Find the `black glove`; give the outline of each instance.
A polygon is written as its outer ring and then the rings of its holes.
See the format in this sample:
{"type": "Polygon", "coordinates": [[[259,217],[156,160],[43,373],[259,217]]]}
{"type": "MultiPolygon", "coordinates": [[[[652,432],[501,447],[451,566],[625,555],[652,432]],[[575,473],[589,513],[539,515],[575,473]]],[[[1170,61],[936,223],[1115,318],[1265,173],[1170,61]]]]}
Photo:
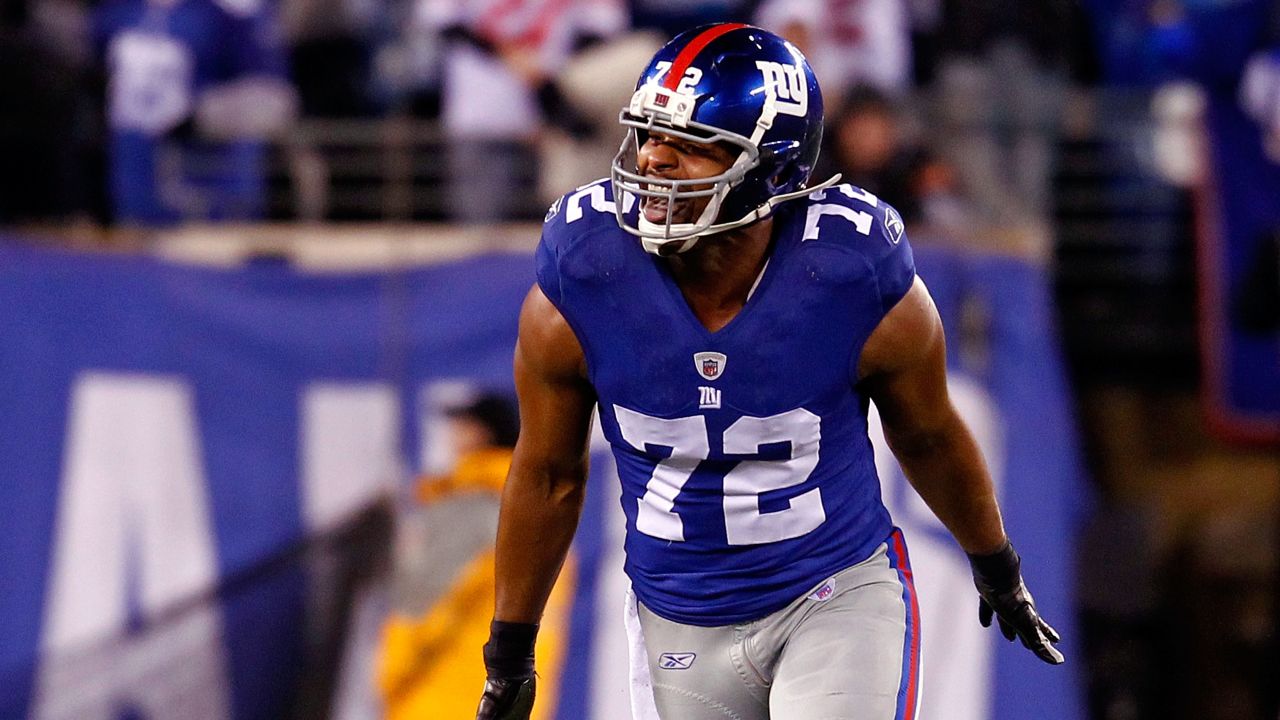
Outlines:
{"type": "Polygon", "coordinates": [[[976,587],[980,596],[979,619],[983,627],[990,627],[993,617],[997,617],[1002,634],[1011,642],[1017,637],[1044,662],[1057,665],[1064,662],[1064,656],[1052,645],[1060,641],[1058,633],[1038,615],[1032,596],[1025,586],[1020,571],[1020,558],[1008,540],[999,551],[988,555],[968,555],[976,587]]]}
{"type": "Polygon", "coordinates": [[[494,620],[491,624],[491,636],[484,649],[487,680],[475,720],[529,720],[536,691],[536,678],[534,672],[534,645],[538,628],[537,624],[511,623],[494,620]]]}
{"type": "Polygon", "coordinates": [[[487,679],[485,689],[477,713],[477,720],[528,720],[531,714],[535,692],[535,678],[531,677],[523,680],[509,679],[487,679]]]}

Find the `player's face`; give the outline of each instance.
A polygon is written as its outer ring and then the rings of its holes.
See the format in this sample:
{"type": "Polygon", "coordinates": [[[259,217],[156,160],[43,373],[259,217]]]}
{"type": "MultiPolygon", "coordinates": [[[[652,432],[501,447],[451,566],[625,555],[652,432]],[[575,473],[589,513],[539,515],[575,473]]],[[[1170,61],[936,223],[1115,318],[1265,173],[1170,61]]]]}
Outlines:
{"type": "MultiPolygon", "coordinates": [[[[657,132],[650,132],[647,141],[640,146],[637,158],[637,167],[640,174],[658,178],[682,180],[714,177],[727,171],[736,159],[736,150],[725,144],[695,142],[657,132]]],[[[676,201],[672,214],[672,223],[687,223],[696,221],[710,200],[709,196],[676,201]]],[[[642,211],[650,222],[665,223],[667,219],[667,198],[648,197],[643,200],[642,211]]],[[[713,186],[709,184],[689,189],[706,189],[713,186]]]]}

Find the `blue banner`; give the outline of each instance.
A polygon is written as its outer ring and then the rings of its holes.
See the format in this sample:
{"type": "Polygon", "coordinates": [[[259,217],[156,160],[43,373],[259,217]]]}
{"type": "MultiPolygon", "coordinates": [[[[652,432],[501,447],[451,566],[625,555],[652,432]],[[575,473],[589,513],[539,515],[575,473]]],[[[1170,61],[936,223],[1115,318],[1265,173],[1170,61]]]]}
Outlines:
{"type": "MultiPolygon", "coordinates": [[[[395,409],[389,451],[414,456],[421,444],[397,439],[416,437],[420,389],[436,378],[460,378],[509,389],[518,306],[533,281],[529,257],[493,256],[401,273],[309,277],[283,265],[255,265],[229,272],[178,266],[147,259],[52,252],[0,244],[0,482],[0,717],[114,717],[133,708],[146,718],[146,688],[130,687],[165,675],[124,677],[86,709],[65,704],[67,676],[49,663],[69,665],[122,636],[144,637],[176,607],[283,555],[342,509],[358,510],[360,496],[346,506],[325,489],[324,438],[307,440],[346,408],[395,409]],[[193,492],[167,498],[159,487],[136,487],[137,475],[157,466],[155,485],[194,478],[193,492]],[[168,557],[166,545],[182,544],[195,560],[168,557]],[[190,576],[206,556],[209,569],[190,576]]],[[[229,717],[275,719],[287,716],[299,682],[306,577],[295,561],[220,594],[211,624],[226,644],[205,679],[226,685],[229,717]]],[[[336,443],[350,429],[338,424],[336,443]]]]}
{"type": "Polygon", "coordinates": [[[1280,156],[1264,152],[1261,127],[1241,111],[1233,88],[1208,87],[1207,124],[1211,144],[1210,163],[1211,185],[1200,194],[1200,266],[1206,398],[1215,427],[1231,439],[1280,442],[1280,187],[1280,156]]]}

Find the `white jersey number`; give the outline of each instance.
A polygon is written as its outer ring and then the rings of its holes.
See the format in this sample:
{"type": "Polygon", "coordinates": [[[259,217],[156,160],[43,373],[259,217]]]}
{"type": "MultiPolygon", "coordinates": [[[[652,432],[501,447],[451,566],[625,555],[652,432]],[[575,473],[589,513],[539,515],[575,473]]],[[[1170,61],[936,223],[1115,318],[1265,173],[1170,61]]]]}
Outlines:
{"type": "MultiPolygon", "coordinates": [[[[826,520],[820,489],[816,487],[790,499],[786,508],[768,513],[760,511],[760,495],[804,483],[819,462],[820,417],[799,407],[782,414],[762,418],[743,416],[725,430],[722,440],[725,454],[758,455],[763,444],[790,443],[790,457],[782,460],[745,459],[725,475],[723,507],[727,540],[730,545],[745,545],[775,542],[806,535],[826,520]]],[[[683,521],[674,509],[677,497],[701,461],[707,458],[711,446],[703,416],[667,419],[650,416],[615,405],[614,410],[624,440],[635,449],[645,453],[647,445],[671,450],[669,456],[657,464],[638,503],[637,530],[651,536],[672,541],[685,541],[683,521]]]]}
{"type": "MultiPolygon", "coordinates": [[[[606,199],[605,192],[604,179],[581,187],[567,197],[566,223],[572,223],[580,219],[585,215],[582,205],[584,198],[588,201],[591,209],[599,213],[615,214],[616,208],[615,201],[606,199]]],[[[627,193],[624,197],[623,213],[630,212],[636,197],[627,193]]],[[[552,217],[559,208],[560,200],[547,212],[547,218],[552,217]]]]}
{"type": "MultiPolygon", "coordinates": [[[[813,240],[819,237],[819,220],[825,215],[834,215],[848,220],[861,235],[870,235],[874,219],[873,215],[867,212],[853,209],[840,204],[821,202],[826,199],[828,191],[824,189],[811,194],[810,199],[814,201],[808,208],[803,240],[813,240]]],[[[879,200],[875,195],[847,184],[843,184],[834,189],[849,197],[858,200],[874,208],[878,206],[879,200]]]]}

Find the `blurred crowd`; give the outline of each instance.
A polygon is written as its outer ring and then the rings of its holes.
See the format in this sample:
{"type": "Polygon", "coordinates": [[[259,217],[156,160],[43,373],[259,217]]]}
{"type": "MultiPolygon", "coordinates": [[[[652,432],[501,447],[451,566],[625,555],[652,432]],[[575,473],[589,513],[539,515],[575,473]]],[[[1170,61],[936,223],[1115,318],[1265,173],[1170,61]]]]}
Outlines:
{"type": "MultiPolygon", "coordinates": [[[[1187,44],[1186,19],[1204,0],[366,0],[0,0],[0,185],[0,223],[87,218],[104,225],[157,225],[189,220],[253,220],[265,217],[267,149],[304,120],[421,118],[437,130],[438,149],[429,159],[441,210],[430,218],[466,223],[535,218],[550,197],[603,174],[620,136],[615,123],[638,68],[663,40],[688,27],[719,20],[754,22],[792,39],[811,59],[824,90],[829,127],[825,165],[901,207],[908,221],[952,232],[981,218],[1004,223],[1042,223],[1049,210],[1055,139],[1070,116],[1063,110],[1074,88],[1104,86],[1155,87],[1180,72],[1171,59],[1187,44]]],[[[1271,78],[1263,78],[1254,103],[1262,117],[1280,116],[1268,103],[1271,78]]]]}

